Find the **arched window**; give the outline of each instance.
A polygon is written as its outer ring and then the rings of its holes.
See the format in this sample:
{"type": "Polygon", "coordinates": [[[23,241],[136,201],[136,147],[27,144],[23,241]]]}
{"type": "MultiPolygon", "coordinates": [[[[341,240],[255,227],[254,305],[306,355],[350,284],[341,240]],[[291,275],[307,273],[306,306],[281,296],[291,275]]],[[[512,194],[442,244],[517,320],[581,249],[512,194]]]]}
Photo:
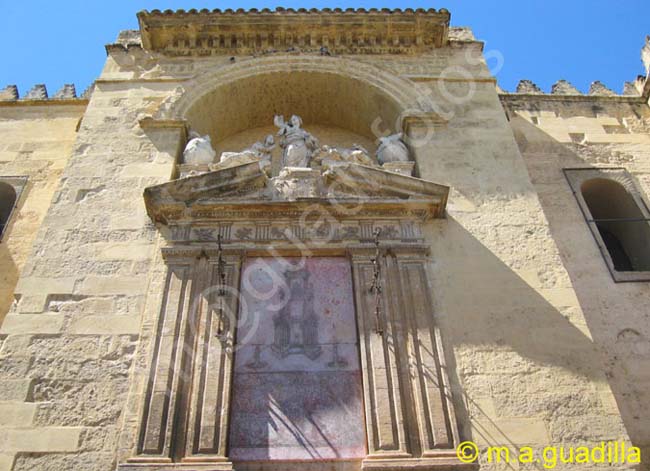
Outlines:
{"type": "Polygon", "coordinates": [[[595,225],[612,260],[615,270],[620,271],[650,271],[650,226],[647,219],[630,193],[619,182],[604,178],[594,178],[586,181],[581,185],[581,192],[595,225]]]}
{"type": "Polygon", "coordinates": [[[9,221],[12,212],[17,198],[16,192],[13,186],[8,183],[0,181],[0,237],[4,234],[4,230],[9,221]]]}
{"type": "Polygon", "coordinates": [[[635,190],[629,190],[632,184],[629,175],[624,169],[566,169],[565,173],[574,191],[586,219],[612,274],[617,281],[638,281],[650,279],[650,216],[650,211],[635,190]]]}

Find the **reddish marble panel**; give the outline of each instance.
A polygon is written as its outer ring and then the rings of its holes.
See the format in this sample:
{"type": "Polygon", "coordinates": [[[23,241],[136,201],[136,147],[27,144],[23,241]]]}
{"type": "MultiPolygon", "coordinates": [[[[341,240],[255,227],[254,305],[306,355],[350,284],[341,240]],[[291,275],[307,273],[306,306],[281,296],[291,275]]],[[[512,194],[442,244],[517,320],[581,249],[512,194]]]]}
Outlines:
{"type": "Polygon", "coordinates": [[[257,461],[264,460],[305,460],[358,459],[366,456],[361,383],[350,262],[343,258],[281,259],[261,258],[247,261],[243,269],[241,309],[237,332],[229,446],[231,460],[257,461]]]}

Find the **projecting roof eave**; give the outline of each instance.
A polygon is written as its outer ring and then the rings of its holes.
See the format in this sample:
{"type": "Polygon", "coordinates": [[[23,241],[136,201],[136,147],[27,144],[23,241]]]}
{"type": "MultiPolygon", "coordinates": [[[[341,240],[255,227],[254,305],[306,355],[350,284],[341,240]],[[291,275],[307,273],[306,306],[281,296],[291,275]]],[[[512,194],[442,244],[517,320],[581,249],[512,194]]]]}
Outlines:
{"type": "Polygon", "coordinates": [[[445,46],[448,42],[450,14],[447,10],[421,9],[321,9],[278,9],[273,10],[265,9],[212,10],[140,11],[138,17],[144,48],[170,55],[183,56],[192,55],[196,56],[258,53],[291,49],[306,50],[326,48],[333,53],[412,53],[445,46]]]}

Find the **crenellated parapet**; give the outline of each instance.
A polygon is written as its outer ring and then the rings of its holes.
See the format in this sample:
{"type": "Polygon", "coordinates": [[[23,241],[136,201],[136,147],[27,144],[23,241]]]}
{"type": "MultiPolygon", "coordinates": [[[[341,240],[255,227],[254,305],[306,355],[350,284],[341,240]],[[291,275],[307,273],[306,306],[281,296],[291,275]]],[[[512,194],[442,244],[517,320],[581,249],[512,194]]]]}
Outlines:
{"type": "Polygon", "coordinates": [[[18,89],[16,85],[7,85],[4,89],[0,90],[0,101],[13,101],[18,100],[19,96],[18,89]]]}
{"type": "Polygon", "coordinates": [[[582,93],[569,82],[565,80],[560,80],[554,84],[551,89],[551,94],[562,95],[579,95],[582,93]]]}
{"type": "Polygon", "coordinates": [[[497,86],[497,92],[502,98],[506,98],[512,100],[516,100],[518,96],[525,97],[525,96],[552,97],[559,99],[574,99],[579,96],[582,99],[616,99],[647,100],[650,96],[650,61],[650,36],[646,36],[645,44],[641,50],[641,58],[646,70],[646,75],[641,75],[637,76],[636,80],[625,82],[623,86],[622,93],[617,93],[598,80],[592,82],[587,93],[585,95],[567,80],[558,80],[551,88],[549,93],[545,93],[541,88],[532,81],[527,79],[520,80],[514,92],[505,91],[501,88],[497,86]]]}
{"type": "Polygon", "coordinates": [[[516,93],[521,94],[543,94],[542,90],[534,83],[530,80],[524,79],[519,82],[516,89],[516,93]]]}
{"type": "Polygon", "coordinates": [[[24,98],[26,100],[48,100],[48,93],[45,84],[36,84],[30,89],[24,98]]]}
{"type": "Polygon", "coordinates": [[[498,88],[499,95],[508,95],[512,96],[519,95],[532,95],[574,97],[578,96],[585,97],[641,97],[643,88],[646,81],[645,76],[639,76],[635,82],[625,82],[622,93],[618,94],[599,81],[592,82],[587,93],[584,94],[568,81],[563,79],[558,81],[552,85],[549,93],[544,92],[539,86],[530,80],[524,79],[519,81],[515,91],[511,92],[498,88]]]}
{"type": "Polygon", "coordinates": [[[591,83],[588,94],[590,95],[611,96],[615,96],[616,94],[615,92],[605,86],[601,81],[595,81],[591,83]]]}
{"type": "Polygon", "coordinates": [[[74,84],[66,84],[54,95],[53,99],[74,99],[77,97],[76,93],[76,89],[74,84]]]}
{"type": "Polygon", "coordinates": [[[79,97],[77,94],[75,84],[64,84],[54,95],[50,97],[45,84],[35,84],[24,96],[20,96],[17,85],[7,85],[4,89],[0,89],[0,103],[15,102],[19,103],[42,102],[47,102],[58,103],[71,101],[88,100],[94,88],[94,84],[91,84],[79,97]]]}

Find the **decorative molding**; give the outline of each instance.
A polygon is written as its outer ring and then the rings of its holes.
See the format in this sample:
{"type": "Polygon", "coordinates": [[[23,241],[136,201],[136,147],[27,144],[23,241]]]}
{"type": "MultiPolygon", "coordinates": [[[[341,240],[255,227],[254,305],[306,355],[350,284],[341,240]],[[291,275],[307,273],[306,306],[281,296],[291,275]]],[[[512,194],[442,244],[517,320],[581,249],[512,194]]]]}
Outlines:
{"type": "Polygon", "coordinates": [[[151,116],[147,116],[139,120],[139,124],[141,128],[146,129],[181,129],[185,132],[184,137],[187,132],[187,123],[185,120],[169,119],[155,119],[151,116]]]}
{"type": "Polygon", "coordinates": [[[323,55],[350,53],[361,54],[399,54],[420,52],[445,46],[448,39],[450,13],[443,9],[437,11],[433,9],[380,10],[302,9],[297,10],[279,8],[274,11],[267,9],[236,10],[166,11],[141,11],[138,15],[143,48],[173,56],[195,56],[256,54],[266,51],[319,50],[323,55]]]}
{"type": "MultiPolygon", "coordinates": [[[[349,163],[340,163],[324,168],[317,188],[319,193],[311,197],[294,197],[292,192],[283,193],[277,191],[260,162],[252,162],[229,168],[183,178],[146,188],[144,194],[147,213],[153,221],[167,225],[208,225],[218,221],[230,223],[255,220],[293,221],[322,217],[324,213],[337,220],[400,219],[414,219],[424,220],[443,217],[449,190],[446,186],[373,167],[349,163]]],[[[281,238],[264,236],[268,239],[281,238]]],[[[300,181],[290,184],[300,185],[300,181]]]]}
{"type": "MultiPolygon", "coordinates": [[[[214,287],[219,284],[218,267],[206,257],[201,256],[190,260],[170,260],[164,294],[158,322],[148,388],[146,393],[136,456],[119,466],[119,470],[146,469],[174,469],[182,463],[200,463],[195,469],[204,469],[199,466],[210,462],[211,470],[230,470],[232,466],[227,457],[226,443],[228,432],[231,375],[236,324],[228,321],[227,316],[222,319],[215,311],[217,291],[214,287]],[[218,325],[223,320],[223,330],[218,325]]],[[[238,312],[238,297],[233,295],[239,285],[240,259],[229,257],[225,264],[225,307],[228,312],[238,312]]]]}

